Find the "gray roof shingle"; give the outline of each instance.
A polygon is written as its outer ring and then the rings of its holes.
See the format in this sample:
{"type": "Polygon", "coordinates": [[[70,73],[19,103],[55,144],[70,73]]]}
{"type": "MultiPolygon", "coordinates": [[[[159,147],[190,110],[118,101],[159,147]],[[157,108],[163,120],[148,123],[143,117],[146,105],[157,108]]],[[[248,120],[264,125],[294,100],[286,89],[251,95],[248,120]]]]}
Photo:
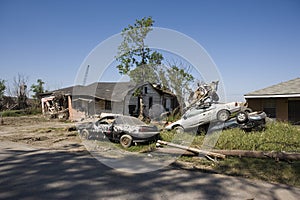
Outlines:
{"type": "Polygon", "coordinates": [[[282,82],[278,84],[258,90],[245,94],[245,98],[255,96],[270,96],[287,95],[285,96],[292,95],[300,95],[300,78],[296,78],[285,82],[282,82]]]}
{"type": "MultiPolygon", "coordinates": [[[[55,93],[61,93],[70,95],[75,96],[84,96],[96,98],[104,100],[115,101],[123,101],[128,92],[139,86],[137,86],[132,82],[98,82],[85,86],[78,85],[76,86],[68,87],[57,90],[50,92],[44,93],[43,96],[49,95],[55,93]]],[[[167,94],[175,96],[171,92],[154,87],[152,84],[148,83],[148,84],[152,85],[153,88],[162,95],[163,94],[167,94]]]]}

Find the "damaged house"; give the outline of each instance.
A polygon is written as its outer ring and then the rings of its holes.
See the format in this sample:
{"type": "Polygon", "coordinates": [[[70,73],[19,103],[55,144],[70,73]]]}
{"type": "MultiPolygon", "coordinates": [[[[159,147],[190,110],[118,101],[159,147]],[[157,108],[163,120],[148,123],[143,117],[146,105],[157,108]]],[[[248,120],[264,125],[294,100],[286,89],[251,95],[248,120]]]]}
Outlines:
{"type": "Polygon", "coordinates": [[[171,112],[178,107],[178,101],[176,96],[169,91],[162,89],[159,85],[155,85],[148,82],[141,85],[136,85],[131,82],[99,82],[84,86],[81,85],[64,88],[50,92],[45,93],[41,95],[42,110],[44,115],[48,115],[59,118],[68,118],[72,120],[77,120],[95,115],[99,115],[102,113],[114,113],[134,116],[138,116],[141,110],[141,105],[150,117],[155,117],[164,112],[171,112]]]}

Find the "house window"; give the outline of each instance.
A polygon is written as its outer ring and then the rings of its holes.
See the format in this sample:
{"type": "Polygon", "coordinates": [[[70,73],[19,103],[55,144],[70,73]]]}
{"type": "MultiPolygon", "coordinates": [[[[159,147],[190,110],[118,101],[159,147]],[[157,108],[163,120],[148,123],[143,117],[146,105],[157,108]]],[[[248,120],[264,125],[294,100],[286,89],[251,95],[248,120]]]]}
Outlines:
{"type": "Polygon", "coordinates": [[[276,99],[266,99],[265,101],[264,99],[263,110],[267,115],[268,117],[272,118],[276,118],[276,99]]]}
{"type": "Polygon", "coordinates": [[[148,88],[146,87],[144,87],[144,94],[147,94],[148,92],[148,88]]]}
{"type": "Polygon", "coordinates": [[[105,110],[112,110],[111,105],[111,101],[107,101],[106,99],[105,104],[105,110]]]}

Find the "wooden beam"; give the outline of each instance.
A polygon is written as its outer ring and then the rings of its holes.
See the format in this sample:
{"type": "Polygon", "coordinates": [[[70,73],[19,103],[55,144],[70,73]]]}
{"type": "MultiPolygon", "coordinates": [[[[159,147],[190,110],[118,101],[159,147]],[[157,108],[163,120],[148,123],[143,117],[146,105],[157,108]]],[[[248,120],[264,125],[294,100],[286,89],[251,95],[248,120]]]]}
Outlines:
{"type": "Polygon", "coordinates": [[[222,158],[223,160],[226,156],[223,154],[212,152],[208,151],[195,148],[191,147],[183,146],[184,145],[175,144],[173,143],[160,140],[158,140],[157,143],[164,145],[166,145],[177,148],[186,150],[192,152],[204,155],[205,156],[209,156],[217,158],[222,158]]]}

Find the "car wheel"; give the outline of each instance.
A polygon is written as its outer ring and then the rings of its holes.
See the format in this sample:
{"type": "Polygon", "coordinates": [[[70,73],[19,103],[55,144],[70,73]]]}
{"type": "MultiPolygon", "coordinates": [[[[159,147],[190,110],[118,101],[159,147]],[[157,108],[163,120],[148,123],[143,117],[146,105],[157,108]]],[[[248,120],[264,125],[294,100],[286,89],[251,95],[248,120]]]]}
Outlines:
{"type": "Polygon", "coordinates": [[[208,132],[209,124],[204,124],[206,125],[200,125],[197,130],[197,133],[200,134],[204,134],[204,135],[208,132]]]}
{"type": "Polygon", "coordinates": [[[220,110],[217,114],[217,120],[223,122],[224,122],[228,120],[230,116],[230,112],[227,110],[220,110]]]}
{"type": "Polygon", "coordinates": [[[213,102],[214,101],[216,102],[219,101],[219,97],[217,93],[215,92],[213,92],[211,96],[213,102]]]}
{"type": "Polygon", "coordinates": [[[184,132],[184,128],[181,126],[177,126],[173,129],[177,132],[175,133],[183,133],[184,132]]]}
{"type": "Polygon", "coordinates": [[[87,129],[83,129],[82,131],[81,129],[81,134],[80,134],[82,139],[88,139],[90,134],[88,130],[87,129]]]}
{"type": "Polygon", "coordinates": [[[248,116],[247,112],[243,111],[242,111],[238,113],[237,112],[236,119],[239,124],[241,124],[246,123],[248,120],[248,116]]]}
{"type": "Polygon", "coordinates": [[[131,146],[133,140],[131,136],[126,134],[124,135],[122,135],[120,139],[120,144],[125,148],[127,148],[131,146]]]}
{"type": "Polygon", "coordinates": [[[253,112],[251,108],[247,108],[243,111],[246,112],[248,114],[253,112]]]}

